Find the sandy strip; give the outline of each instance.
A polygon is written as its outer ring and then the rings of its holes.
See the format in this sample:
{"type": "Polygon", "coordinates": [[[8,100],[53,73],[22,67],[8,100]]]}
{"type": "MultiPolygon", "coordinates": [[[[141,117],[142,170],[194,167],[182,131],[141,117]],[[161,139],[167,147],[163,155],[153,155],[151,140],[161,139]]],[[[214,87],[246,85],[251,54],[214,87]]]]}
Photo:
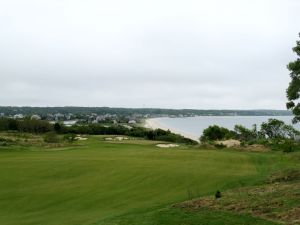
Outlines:
{"type": "Polygon", "coordinates": [[[166,125],[161,123],[159,120],[159,118],[152,118],[150,119],[146,119],[145,122],[144,126],[145,128],[156,129],[161,128],[159,129],[165,130],[169,130],[173,133],[179,134],[185,137],[196,141],[199,142],[199,137],[196,136],[182,131],[178,129],[171,127],[166,126],[166,125]]]}

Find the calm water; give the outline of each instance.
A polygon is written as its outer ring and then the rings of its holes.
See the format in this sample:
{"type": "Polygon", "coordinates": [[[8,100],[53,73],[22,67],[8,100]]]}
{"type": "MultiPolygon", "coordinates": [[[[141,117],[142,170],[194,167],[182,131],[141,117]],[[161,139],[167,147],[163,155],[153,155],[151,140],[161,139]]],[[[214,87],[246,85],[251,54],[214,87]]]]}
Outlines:
{"type": "MultiPolygon", "coordinates": [[[[177,118],[157,118],[156,121],[163,126],[171,129],[175,129],[184,133],[187,133],[197,137],[201,136],[204,129],[211,125],[216,125],[224,127],[229,129],[233,129],[235,125],[239,124],[251,129],[253,124],[257,124],[259,128],[259,126],[262,122],[266,122],[269,118],[273,118],[284,121],[287,124],[292,124],[291,121],[293,117],[289,116],[271,116],[273,117],[267,116],[198,116],[200,117],[177,118]]],[[[293,126],[299,130],[300,130],[300,123],[293,126]]]]}

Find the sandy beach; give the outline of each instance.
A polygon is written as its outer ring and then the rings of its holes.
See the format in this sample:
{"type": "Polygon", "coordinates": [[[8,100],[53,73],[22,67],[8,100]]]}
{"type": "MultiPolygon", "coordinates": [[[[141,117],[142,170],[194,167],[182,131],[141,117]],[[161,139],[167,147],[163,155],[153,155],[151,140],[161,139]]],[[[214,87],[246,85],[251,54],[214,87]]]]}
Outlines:
{"type": "Polygon", "coordinates": [[[171,127],[169,127],[159,122],[159,118],[149,118],[151,119],[146,119],[145,122],[144,127],[146,128],[157,129],[159,128],[163,130],[169,130],[174,133],[179,134],[185,137],[196,141],[199,142],[199,137],[196,136],[182,131],[178,129],[171,127]]]}

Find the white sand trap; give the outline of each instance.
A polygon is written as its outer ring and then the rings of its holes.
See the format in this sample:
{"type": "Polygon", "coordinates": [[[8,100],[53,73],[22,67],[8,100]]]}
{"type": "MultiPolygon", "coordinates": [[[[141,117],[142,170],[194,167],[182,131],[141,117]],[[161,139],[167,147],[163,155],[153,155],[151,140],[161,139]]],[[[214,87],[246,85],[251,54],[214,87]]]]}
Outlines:
{"type": "Polygon", "coordinates": [[[89,138],[82,137],[79,135],[75,137],[75,140],[83,141],[88,139],[89,138]]]}
{"type": "Polygon", "coordinates": [[[180,145],[174,144],[158,144],[155,146],[162,148],[170,148],[177,147],[180,145]]]}
{"type": "Polygon", "coordinates": [[[115,137],[115,140],[120,141],[124,140],[126,138],[122,137],[115,137]]]}
{"type": "Polygon", "coordinates": [[[113,138],[109,137],[105,138],[106,141],[118,141],[129,140],[129,138],[120,136],[118,136],[113,138]]]}

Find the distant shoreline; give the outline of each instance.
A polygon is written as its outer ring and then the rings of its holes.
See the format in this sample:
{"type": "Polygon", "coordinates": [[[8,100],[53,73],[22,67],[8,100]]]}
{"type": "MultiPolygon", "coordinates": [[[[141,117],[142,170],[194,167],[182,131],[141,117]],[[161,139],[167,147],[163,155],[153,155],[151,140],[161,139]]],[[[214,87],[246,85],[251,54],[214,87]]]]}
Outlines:
{"type": "Polygon", "coordinates": [[[158,118],[153,118],[147,119],[145,120],[144,125],[145,128],[156,129],[169,130],[174,133],[177,134],[179,134],[185,137],[196,141],[199,142],[199,137],[196,136],[182,131],[178,129],[171,127],[165,125],[158,121],[161,118],[165,118],[163,117],[156,117],[158,118]]]}

